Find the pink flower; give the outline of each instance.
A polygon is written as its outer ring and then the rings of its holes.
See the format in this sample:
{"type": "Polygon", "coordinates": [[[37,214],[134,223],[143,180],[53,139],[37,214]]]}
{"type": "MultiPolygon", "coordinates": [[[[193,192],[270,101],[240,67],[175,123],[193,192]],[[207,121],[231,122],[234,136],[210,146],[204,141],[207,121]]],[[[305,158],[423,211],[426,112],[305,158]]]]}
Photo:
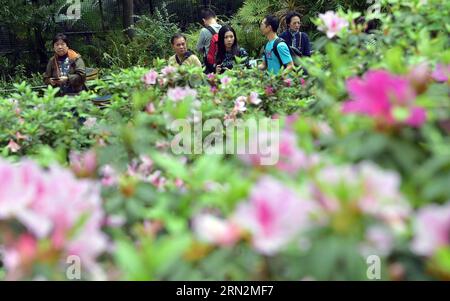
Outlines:
{"type": "Polygon", "coordinates": [[[411,209],[408,202],[405,200],[400,191],[400,178],[396,173],[383,170],[372,163],[367,162],[363,162],[358,165],[330,166],[321,169],[317,175],[317,180],[319,184],[318,190],[313,190],[316,199],[327,208],[332,208],[332,211],[338,210],[341,203],[353,201],[362,213],[378,219],[395,230],[403,231],[411,209]]]}
{"type": "Polygon", "coordinates": [[[80,256],[82,264],[88,269],[93,268],[95,264],[95,258],[106,249],[107,243],[106,237],[101,231],[101,225],[103,214],[99,188],[95,183],[87,180],[77,180],[69,171],[53,165],[49,170],[43,170],[31,161],[24,161],[15,166],[0,160],[0,179],[2,184],[0,188],[0,220],[8,222],[13,219],[21,223],[36,237],[49,239],[53,248],[63,252],[61,256],[74,255],[80,256]],[[70,233],[76,225],[78,231],[70,233]]]}
{"type": "Polygon", "coordinates": [[[168,81],[168,79],[164,77],[165,78],[158,78],[158,83],[160,87],[163,87],[167,85],[168,81]]]}
{"type": "Polygon", "coordinates": [[[249,231],[252,235],[253,245],[258,252],[269,255],[273,255],[283,248],[288,243],[295,239],[301,230],[305,230],[310,224],[310,215],[315,208],[312,202],[300,199],[297,197],[296,193],[273,178],[267,177],[263,177],[252,189],[249,202],[239,204],[235,213],[232,217],[231,221],[235,223],[240,227],[249,231]]]}
{"type": "Polygon", "coordinates": [[[103,186],[113,186],[117,184],[118,182],[118,175],[116,171],[109,165],[105,165],[101,168],[100,173],[102,177],[101,182],[103,186]]]}
{"type": "Polygon", "coordinates": [[[291,87],[292,85],[292,79],[288,78],[287,79],[283,79],[285,80],[283,81],[286,87],[291,87]]]}
{"type": "Polygon", "coordinates": [[[221,83],[224,88],[229,85],[232,80],[230,77],[226,76],[222,78],[221,79],[221,83]]]}
{"type": "Polygon", "coordinates": [[[157,170],[151,174],[148,178],[149,182],[153,184],[159,191],[163,191],[167,181],[166,178],[161,176],[161,171],[159,170],[157,170]]]}
{"type": "Polygon", "coordinates": [[[246,97],[242,96],[239,96],[235,101],[234,110],[238,112],[242,112],[246,111],[246,97]]]}
{"type": "Polygon", "coordinates": [[[208,74],[207,75],[207,79],[211,81],[215,80],[216,77],[214,73],[210,73],[208,74]]]}
{"type": "Polygon", "coordinates": [[[374,254],[381,256],[386,256],[390,254],[393,248],[394,242],[394,237],[392,232],[388,228],[381,226],[371,226],[366,232],[366,238],[365,242],[361,246],[361,251],[364,256],[368,256],[374,254]]]}
{"type": "Polygon", "coordinates": [[[177,102],[183,100],[188,97],[196,98],[197,94],[197,91],[188,87],[183,87],[185,88],[179,87],[175,87],[177,88],[169,88],[167,95],[172,101],[177,102]]]}
{"type": "Polygon", "coordinates": [[[146,85],[155,85],[158,77],[158,72],[152,69],[153,70],[151,70],[143,76],[143,80],[146,85]]]}
{"type": "Polygon", "coordinates": [[[193,231],[200,241],[208,243],[215,244],[221,246],[232,246],[238,241],[240,234],[239,228],[235,225],[229,221],[223,220],[213,215],[204,213],[198,215],[194,217],[192,221],[192,225],[193,231]]]}
{"type": "Polygon", "coordinates": [[[250,103],[254,105],[257,105],[261,103],[261,99],[259,98],[259,94],[255,92],[251,92],[249,98],[250,103]]]}
{"type": "Polygon", "coordinates": [[[345,28],[349,26],[349,25],[348,21],[342,18],[336,13],[332,11],[328,11],[324,14],[319,14],[319,18],[320,18],[323,24],[318,27],[318,31],[319,30],[323,32],[326,32],[327,37],[331,39],[332,38],[338,34],[345,28]]]}
{"type": "Polygon", "coordinates": [[[423,62],[422,63],[415,65],[411,68],[406,76],[412,86],[418,94],[423,93],[427,88],[427,86],[431,78],[431,71],[428,64],[429,63],[423,62]]]}
{"type": "Polygon", "coordinates": [[[11,152],[15,153],[19,151],[21,148],[21,146],[14,141],[15,140],[10,139],[8,144],[6,148],[8,148],[11,152]]]}
{"type": "Polygon", "coordinates": [[[441,64],[437,64],[435,69],[432,74],[432,78],[438,82],[446,82],[449,80],[450,72],[450,64],[446,65],[441,64]]]}
{"type": "Polygon", "coordinates": [[[280,158],[276,166],[278,169],[292,174],[297,172],[302,169],[307,169],[318,163],[314,157],[310,157],[300,149],[299,149],[297,141],[297,136],[293,132],[287,131],[283,131],[280,138],[279,153],[280,158]]]}
{"type": "Polygon", "coordinates": [[[28,136],[24,135],[23,136],[20,132],[16,132],[15,138],[16,136],[17,140],[28,140],[29,138],[28,136]]]}
{"type": "Polygon", "coordinates": [[[212,86],[210,89],[210,91],[214,94],[216,94],[218,92],[218,88],[216,86],[212,86]]]}
{"type": "Polygon", "coordinates": [[[26,234],[22,234],[12,246],[8,246],[5,252],[4,259],[5,266],[8,270],[13,271],[19,269],[22,263],[31,263],[36,256],[37,252],[37,242],[35,238],[28,233],[24,233],[26,234]]]}
{"type": "Polygon", "coordinates": [[[97,164],[96,159],[96,154],[94,150],[90,150],[82,154],[72,151],[69,156],[71,170],[79,177],[90,177],[95,173],[97,164]]]}
{"type": "Polygon", "coordinates": [[[343,104],[343,113],[355,113],[369,116],[386,125],[401,124],[405,124],[416,127],[420,126],[426,121],[426,113],[424,109],[414,105],[415,97],[415,93],[405,78],[393,75],[386,71],[382,70],[373,70],[367,72],[362,79],[358,78],[352,78],[347,81],[347,88],[352,99],[343,104]],[[398,116],[401,112],[403,116],[398,116]]]}
{"type": "Polygon", "coordinates": [[[268,96],[270,96],[274,94],[274,90],[272,86],[267,86],[265,89],[265,94],[268,96]]]}
{"type": "Polygon", "coordinates": [[[82,124],[88,128],[92,128],[96,123],[97,119],[94,117],[90,117],[82,124]]]}
{"type": "Polygon", "coordinates": [[[177,188],[183,188],[184,186],[184,181],[182,179],[178,178],[176,178],[174,183],[177,188]]]}
{"type": "Polygon", "coordinates": [[[146,107],[145,110],[148,114],[152,114],[155,113],[156,110],[154,105],[151,101],[146,107]]]}
{"type": "Polygon", "coordinates": [[[116,228],[122,227],[126,222],[126,221],[125,217],[119,215],[115,215],[113,216],[109,216],[105,219],[105,223],[104,224],[109,227],[116,228]]]}
{"type": "Polygon", "coordinates": [[[434,204],[428,205],[420,209],[416,214],[414,228],[415,236],[411,246],[414,253],[425,256],[432,256],[438,248],[445,247],[450,245],[450,201],[445,205],[438,205],[434,204]]]}
{"type": "Polygon", "coordinates": [[[306,82],[302,77],[300,80],[301,85],[304,87],[306,86],[306,82]]]}
{"type": "Polygon", "coordinates": [[[161,70],[161,72],[162,74],[167,77],[168,76],[173,73],[176,72],[177,69],[175,67],[171,66],[167,66],[165,67],[161,70]]]}

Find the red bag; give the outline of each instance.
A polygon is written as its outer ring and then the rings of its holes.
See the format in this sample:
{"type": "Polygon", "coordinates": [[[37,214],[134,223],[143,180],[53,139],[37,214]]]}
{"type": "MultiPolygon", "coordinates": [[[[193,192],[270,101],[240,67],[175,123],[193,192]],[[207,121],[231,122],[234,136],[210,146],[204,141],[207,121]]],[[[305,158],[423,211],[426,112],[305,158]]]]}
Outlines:
{"type": "Polygon", "coordinates": [[[207,56],[207,61],[211,66],[215,64],[217,51],[218,49],[218,35],[216,32],[214,35],[213,33],[210,43],[209,50],[207,56]]]}

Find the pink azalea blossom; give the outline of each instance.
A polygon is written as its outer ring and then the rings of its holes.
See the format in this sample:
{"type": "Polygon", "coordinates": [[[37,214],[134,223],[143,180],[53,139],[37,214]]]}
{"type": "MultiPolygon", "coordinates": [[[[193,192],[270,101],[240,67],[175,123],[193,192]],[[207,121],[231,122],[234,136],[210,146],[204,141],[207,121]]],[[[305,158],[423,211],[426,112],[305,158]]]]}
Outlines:
{"type": "Polygon", "coordinates": [[[163,191],[167,181],[167,179],[160,174],[162,174],[160,170],[157,170],[150,175],[149,174],[148,181],[151,183],[160,191],[163,191]]]}
{"type": "Polygon", "coordinates": [[[20,132],[16,132],[15,138],[16,136],[17,140],[28,140],[29,138],[28,136],[24,135],[23,136],[20,132]]]}
{"type": "Polygon", "coordinates": [[[330,39],[340,33],[343,29],[348,27],[349,25],[348,21],[342,18],[336,13],[332,11],[328,11],[324,14],[319,14],[319,18],[320,18],[323,24],[318,27],[318,31],[319,30],[326,33],[327,37],[330,39]]]}
{"type": "Polygon", "coordinates": [[[365,241],[361,244],[361,252],[363,256],[367,256],[375,254],[379,256],[386,256],[390,254],[393,248],[394,244],[394,236],[392,232],[388,228],[381,226],[378,225],[374,226],[370,226],[366,232],[366,237],[365,241]]]}
{"type": "Polygon", "coordinates": [[[168,76],[173,73],[177,71],[177,69],[175,67],[171,66],[167,66],[165,67],[161,70],[161,72],[162,74],[167,77],[168,76]]]}
{"type": "Polygon", "coordinates": [[[214,94],[216,94],[218,92],[218,88],[216,86],[212,86],[210,89],[210,91],[214,94]]]}
{"type": "Polygon", "coordinates": [[[182,179],[178,178],[176,178],[174,183],[177,188],[183,188],[184,186],[184,181],[182,179]]]}
{"type": "Polygon", "coordinates": [[[118,182],[118,175],[116,171],[109,165],[105,165],[101,168],[100,173],[101,177],[102,175],[101,184],[104,186],[113,186],[117,184],[118,182]]]}
{"type": "Polygon", "coordinates": [[[92,176],[95,172],[97,165],[96,153],[92,149],[82,154],[78,152],[71,151],[69,158],[70,162],[70,166],[73,172],[79,177],[87,177],[92,176]]]}
{"type": "Polygon", "coordinates": [[[355,113],[369,116],[386,125],[405,124],[415,127],[421,126],[426,120],[426,113],[424,109],[415,105],[415,93],[410,85],[408,80],[399,76],[393,75],[386,71],[382,70],[373,70],[367,72],[362,79],[358,78],[352,78],[347,81],[347,86],[351,99],[344,103],[343,108],[343,113],[355,113]],[[405,112],[403,117],[395,116],[399,109],[405,112]]]}
{"type": "Polygon", "coordinates": [[[164,77],[165,78],[158,78],[158,83],[160,87],[163,87],[167,85],[168,81],[168,79],[164,77]]]}
{"type": "Polygon", "coordinates": [[[235,101],[234,110],[239,112],[243,112],[246,111],[246,97],[242,96],[239,96],[235,101]]]}
{"type": "MultiPolygon", "coordinates": [[[[95,258],[106,250],[107,244],[106,236],[101,232],[101,223],[104,215],[101,202],[99,187],[93,182],[86,180],[78,180],[69,171],[53,165],[49,170],[43,170],[31,161],[23,161],[17,165],[13,165],[0,160],[0,179],[2,184],[0,188],[0,221],[7,222],[11,220],[15,220],[23,224],[30,234],[39,239],[44,238],[49,239],[53,248],[62,252],[63,260],[69,255],[78,255],[83,263],[88,271],[96,266],[95,258]],[[78,230],[70,235],[70,231],[79,223],[78,230]],[[79,224],[81,220],[85,221],[79,224]]],[[[19,265],[23,264],[22,259],[19,259],[19,265]]]]}
{"type": "Polygon", "coordinates": [[[203,213],[194,217],[192,221],[192,225],[193,231],[200,241],[208,243],[215,244],[221,246],[231,246],[235,244],[239,239],[240,235],[240,231],[238,227],[231,222],[221,219],[215,216],[210,214],[203,213]]]}
{"type": "Polygon", "coordinates": [[[207,75],[207,79],[211,81],[215,80],[216,76],[214,73],[210,73],[208,74],[207,75]]]}
{"type": "Polygon", "coordinates": [[[14,153],[18,152],[21,148],[22,147],[18,144],[12,139],[10,139],[8,144],[7,147],[10,151],[14,153]]]}
{"type": "Polygon", "coordinates": [[[265,93],[267,96],[271,96],[274,95],[274,90],[272,86],[267,86],[265,89],[265,93]]]}
{"type": "Polygon", "coordinates": [[[188,87],[177,87],[175,88],[169,88],[167,95],[172,101],[177,102],[183,100],[188,97],[196,98],[197,94],[197,91],[188,87]]]}
{"type": "Polygon", "coordinates": [[[440,247],[448,247],[450,244],[450,202],[444,205],[431,204],[419,209],[415,217],[414,231],[415,235],[411,246],[414,253],[425,256],[432,256],[440,247]]]}
{"type": "Polygon", "coordinates": [[[251,92],[249,98],[249,102],[254,105],[257,105],[261,103],[261,99],[259,98],[259,94],[255,92],[251,92]]]}
{"type": "Polygon", "coordinates": [[[302,150],[298,146],[297,140],[297,136],[293,132],[287,131],[283,131],[280,138],[279,153],[280,158],[276,166],[280,170],[284,171],[288,173],[295,173],[302,169],[308,169],[319,163],[318,157],[314,156],[309,156],[302,150]]]}
{"type": "Polygon", "coordinates": [[[449,80],[450,74],[450,64],[445,65],[441,64],[437,64],[435,69],[432,74],[432,77],[435,81],[440,82],[446,82],[449,80]]]}
{"type": "Polygon", "coordinates": [[[318,187],[312,189],[314,195],[320,204],[323,204],[325,209],[333,211],[340,210],[341,204],[351,201],[358,207],[361,212],[369,216],[376,218],[397,231],[403,231],[407,220],[411,211],[409,204],[404,198],[400,191],[400,178],[396,173],[383,170],[372,163],[367,162],[363,162],[357,165],[331,166],[326,166],[319,171],[316,178],[318,183],[318,187]],[[343,194],[346,198],[342,199],[343,194]]]}
{"type": "Polygon", "coordinates": [[[151,70],[143,76],[143,80],[146,85],[155,85],[158,77],[158,72],[152,69],[153,70],[151,70]]]}
{"type": "Polygon", "coordinates": [[[286,87],[291,87],[292,85],[292,79],[288,78],[287,79],[283,79],[285,80],[283,81],[286,87]]]}
{"type": "Polygon", "coordinates": [[[249,202],[239,204],[234,215],[232,216],[231,221],[235,223],[240,227],[247,230],[251,233],[253,245],[257,251],[267,255],[273,255],[279,251],[287,244],[294,240],[302,230],[306,230],[310,224],[310,215],[315,209],[314,204],[307,200],[303,200],[298,197],[295,192],[278,181],[269,177],[263,177],[252,189],[249,202]]]}
{"type": "Polygon", "coordinates": [[[222,80],[220,80],[222,85],[224,88],[229,85],[232,80],[233,79],[227,76],[224,77],[220,79],[222,80]]]}
{"type": "Polygon", "coordinates": [[[151,101],[146,107],[145,110],[148,114],[152,114],[155,113],[156,110],[154,105],[151,101]]]}

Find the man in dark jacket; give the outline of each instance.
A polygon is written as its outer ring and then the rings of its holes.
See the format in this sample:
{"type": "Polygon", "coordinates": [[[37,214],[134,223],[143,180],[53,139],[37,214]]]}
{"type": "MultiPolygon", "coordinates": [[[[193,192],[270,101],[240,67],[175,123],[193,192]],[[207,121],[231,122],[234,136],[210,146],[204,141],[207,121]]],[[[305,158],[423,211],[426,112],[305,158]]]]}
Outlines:
{"type": "Polygon", "coordinates": [[[305,32],[300,32],[300,25],[301,23],[299,14],[295,12],[289,12],[286,17],[286,23],[288,27],[286,31],[282,33],[279,37],[284,39],[288,45],[299,49],[303,56],[311,56],[311,51],[310,44],[308,36],[305,32]]]}
{"type": "Polygon", "coordinates": [[[84,62],[79,54],[73,50],[69,48],[69,43],[67,37],[63,34],[57,34],[53,40],[53,44],[55,55],[49,60],[44,77],[44,83],[60,88],[60,95],[71,94],[76,94],[86,89],[85,83],[86,79],[86,70],[84,62]]]}

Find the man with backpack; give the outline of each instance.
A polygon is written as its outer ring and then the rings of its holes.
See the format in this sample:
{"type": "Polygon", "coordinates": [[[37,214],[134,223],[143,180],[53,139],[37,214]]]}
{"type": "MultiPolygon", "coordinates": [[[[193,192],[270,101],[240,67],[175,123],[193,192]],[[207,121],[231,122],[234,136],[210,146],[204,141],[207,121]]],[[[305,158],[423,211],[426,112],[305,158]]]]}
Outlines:
{"type": "Polygon", "coordinates": [[[260,28],[263,35],[265,35],[268,40],[265,46],[263,55],[264,59],[262,64],[259,67],[260,70],[266,70],[270,73],[274,74],[278,74],[283,67],[287,71],[292,69],[294,66],[293,59],[291,55],[290,50],[288,46],[285,41],[277,36],[277,32],[279,24],[278,19],[274,16],[270,15],[265,17],[261,23],[260,28]]]}
{"type": "Polygon", "coordinates": [[[302,56],[311,56],[310,49],[310,44],[308,36],[306,33],[300,31],[300,25],[301,23],[299,14],[295,12],[289,12],[286,17],[287,30],[282,33],[279,37],[285,40],[288,45],[293,47],[299,50],[302,56]]]}
{"type": "Polygon", "coordinates": [[[217,35],[221,27],[221,25],[217,23],[217,18],[215,13],[210,9],[204,9],[202,12],[202,19],[205,27],[201,30],[199,38],[196,49],[198,53],[202,54],[204,64],[205,64],[207,73],[214,72],[214,68],[212,64],[209,63],[207,59],[210,48],[211,43],[217,43],[217,35]]]}

